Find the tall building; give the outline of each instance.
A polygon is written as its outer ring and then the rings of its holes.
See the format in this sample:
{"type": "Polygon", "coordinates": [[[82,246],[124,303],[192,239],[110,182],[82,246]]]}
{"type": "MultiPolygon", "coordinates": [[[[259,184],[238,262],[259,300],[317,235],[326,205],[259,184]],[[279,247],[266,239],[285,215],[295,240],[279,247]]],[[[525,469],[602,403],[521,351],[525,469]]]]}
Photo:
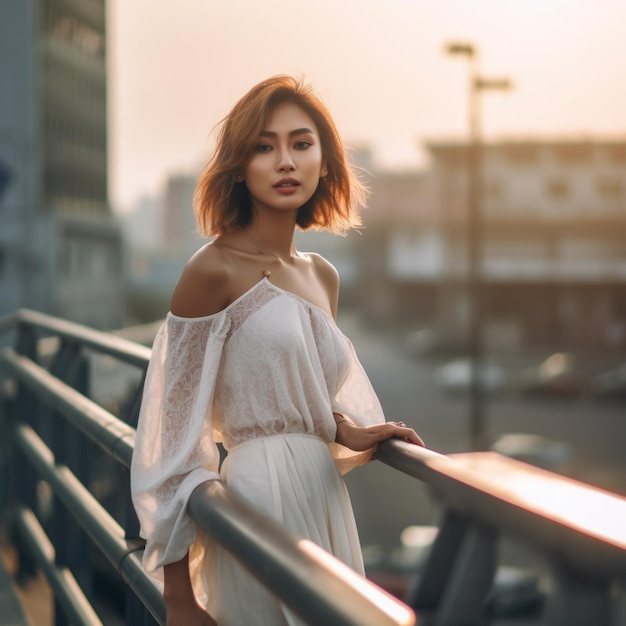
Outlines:
{"type": "Polygon", "coordinates": [[[0,4],[0,235],[0,316],[22,307],[32,308],[98,327],[116,327],[122,323],[122,241],[120,228],[109,207],[107,185],[107,74],[105,0],[8,0],[0,4]]]}

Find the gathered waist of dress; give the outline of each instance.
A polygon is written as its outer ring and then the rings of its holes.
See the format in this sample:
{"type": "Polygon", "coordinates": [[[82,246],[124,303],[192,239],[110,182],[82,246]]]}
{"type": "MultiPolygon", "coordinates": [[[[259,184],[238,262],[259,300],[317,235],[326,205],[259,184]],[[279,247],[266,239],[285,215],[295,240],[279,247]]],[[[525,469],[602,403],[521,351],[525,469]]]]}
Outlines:
{"type": "Polygon", "coordinates": [[[237,444],[227,450],[229,455],[245,447],[271,439],[277,439],[284,438],[282,439],[304,438],[326,445],[326,442],[317,435],[306,433],[277,433],[273,434],[264,435],[249,439],[237,444]]]}

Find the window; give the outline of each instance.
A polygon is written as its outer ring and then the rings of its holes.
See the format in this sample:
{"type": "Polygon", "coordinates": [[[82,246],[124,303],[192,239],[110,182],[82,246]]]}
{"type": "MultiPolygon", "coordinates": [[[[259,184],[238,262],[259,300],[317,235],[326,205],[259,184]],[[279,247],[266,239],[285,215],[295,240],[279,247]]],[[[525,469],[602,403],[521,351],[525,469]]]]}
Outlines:
{"type": "Polygon", "coordinates": [[[577,164],[591,162],[593,149],[591,144],[584,142],[573,142],[554,145],[553,149],[557,158],[561,163],[568,164],[577,164]]]}
{"type": "Polygon", "coordinates": [[[610,159],[611,160],[616,163],[626,163],[626,143],[618,143],[610,144],[606,146],[606,150],[610,159]]]}
{"type": "Polygon", "coordinates": [[[596,191],[601,198],[608,200],[613,200],[620,199],[623,194],[623,187],[622,183],[618,178],[600,178],[596,182],[596,191]]]}
{"type": "Polygon", "coordinates": [[[548,196],[552,199],[559,200],[564,199],[568,197],[570,193],[570,188],[568,183],[565,179],[561,178],[554,178],[546,182],[546,192],[548,196]]]}
{"type": "Polygon", "coordinates": [[[506,144],[501,148],[505,157],[510,163],[519,164],[532,164],[537,162],[539,154],[538,153],[538,146],[535,144],[528,144],[520,143],[518,144],[506,144]]]}
{"type": "Polygon", "coordinates": [[[501,180],[497,179],[491,179],[486,181],[485,181],[483,190],[485,198],[492,201],[502,200],[505,194],[505,188],[504,184],[501,180]]]}
{"type": "Polygon", "coordinates": [[[43,5],[43,17],[41,21],[43,32],[57,39],[63,40],[74,47],[79,49],[87,54],[95,56],[105,56],[105,43],[104,32],[102,31],[103,25],[89,24],[74,13],[71,9],[61,6],[51,0],[44,0],[43,5]]]}

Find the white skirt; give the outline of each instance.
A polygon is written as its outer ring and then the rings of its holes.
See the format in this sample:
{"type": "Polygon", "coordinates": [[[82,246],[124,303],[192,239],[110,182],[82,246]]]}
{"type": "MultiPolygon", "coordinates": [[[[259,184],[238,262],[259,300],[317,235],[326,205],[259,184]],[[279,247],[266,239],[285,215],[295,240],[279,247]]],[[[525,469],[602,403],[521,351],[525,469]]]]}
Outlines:
{"type": "MultiPolygon", "coordinates": [[[[318,437],[302,434],[288,434],[259,438],[240,445],[230,451],[221,469],[221,478],[230,490],[249,503],[254,509],[278,522],[300,537],[309,539],[329,552],[359,573],[364,574],[362,555],[352,508],[346,487],[326,444],[318,437]]],[[[208,601],[207,610],[217,620],[218,626],[299,626],[304,623],[277,599],[225,550],[214,544],[207,553],[204,569],[208,601]]]]}

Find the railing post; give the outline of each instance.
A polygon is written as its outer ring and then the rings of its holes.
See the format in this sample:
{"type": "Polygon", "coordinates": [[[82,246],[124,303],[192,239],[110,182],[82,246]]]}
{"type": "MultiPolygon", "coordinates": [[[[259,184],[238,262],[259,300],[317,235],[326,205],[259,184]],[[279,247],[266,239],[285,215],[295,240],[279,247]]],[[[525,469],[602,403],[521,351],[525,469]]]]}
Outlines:
{"type": "MultiPolygon", "coordinates": [[[[0,512],[16,510],[17,503],[37,516],[46,528],[39,527],[42,536],[49,535],[48,554],[43,556],[33,546],[33,538],[26,533],[24,543],[17,531],[12,539],[21,560],[20,576],[36,573],[36,565],[48,560],[51,569],[43,569],[48,577],[62,585],[67,577],[94,598],[92,545],[86,532],[73,519],[82,504],[65,505],[66,491],[51,491],[50,501],[42,488],[49,484],[59,486],[46,474],[40,475],[41,467],[32,465],[33,459],[24,455],[20,446],[11,446],[9,440],[14,438],[15,425],[28,424],[39,436],[48,464],[51,456],[61,476],[68,470],[89,490],[93,489],[103,497],[96,479],[108,477],[109,456],[105,457],[101,447],[116,461],[127,462],[129,432],[113,425],[108,447],[95,444],[77,422],[84,418],[104,429],[108,427],[108,419],[100,415],[76,417],[72,410],[66,415],[66,404],[58,399],[69,393],[56,386],[60,381],[73,388],[86,398],[90,398],[89,379],[90,351],[101,352],[140,368],[145,373],[149,356],[143,350],[134,350],[132,345],[117,345],[115,340],[65,322],[27,311],[0,329],[11,328],[15,335],[14,348],[5,355],[9,368],[14,368],[17,378],[10,374],[0,381],[0,482],[0,512]],[[124,453],[119,458],[114,452],[116,436],[124,453]],[[91,475],[99,467],[103,475],[91,475]],[[98,466],[91,460],[98,454],[98,466]],[[25,358],[16,359],[14,351],[25,358]],[[106,463],[99,463],[101,457],[106,463]]],[[[129,579],[126,624],[153,626],[159,624],[144,606],[144,601],[161,620],[164,613],[156,587],[142,577],[129,579]]],[[[130,553],[144,548],[139,536],[139,524],[130,500],[129,480],[111,473],[115,510],[110,516],[111,525],[125,519],[126,546],[130,553]]],[[[75,613],[69,596],[61,594],[55,604],[55,625],[65,626],[75,613]]],[[[143,382],[123,411],[126,423],[136,424],[142,393],[143,382]]],[[[103,550],[115,569],[121,568],[128,554],[119,544],[115,546],[122,553],[111,560],[108,544],[103,550]]],[[[119,535],[106,535],[109,543],[119,542],[119,535]]],[[[137,567],[134,555],[130,571],[135,576],[137,567]]]]}
{"type": "Polygon", "coordinates": [[[496,556],[497,536],[494,531],[454,512],[447,510],[444,516],[438,533],[432,546],[416,588],[412,593],[409,604],[418,613],[424,625],[432,624],[438,626],[480,626],[485,624],[485,601],[493,583],[496,567],[496,556]]]}
{"type": "MultiPolygon", "coordinates": [[[[134,592],[127,586],[125,597],[125,620],[126,626],[158,626],[158,622],[153,617],[134,592]]],[[[130,480],[128,480],[126,486],[125,534],[125,538],[128,543],[143,543],[140,537],[140,525],[132,501],[130,489],[130,480]]],[[[142,379],[127,408],[125,420],[130,426],[136,428],[139,415],[146,374],[145,370],[142,379]]]]}
{"type": "MultiPolygon", "coordinates": [[[[14,451],[12,457],[11,481],[15,486],[15,499],[34,511],[38,510],[37,491],[37,476],[34,470],[21,454],[14,451]]],[[[18,383],[11,428],[12,432],[18,422],[23,421],[36,427],[39,417],[39,402],[36,396],[23,385],[18,383]]],[[[38,333],[32,326],[22,323],[18,323],[15,347],[16,352],[30,358],[33,362],[38,362],[38,351],[37,347],[38,333]]],[[[34,576],[37,570],[35,562],[30,556],[18,533],[12,532],[13,542],[17,549],[18,555],[18,577],[24,577],[34,576]]]]}
{"type": "Polygon", "coordinates": [[[12,466],[14,454],[11,444],[11,427],[14,420],[16,393],[16,386],[10,378],[4,376],[0,369],[0,496],[0,528],[11,521],[7,517],[15,500],[14,483],[11,478],[14,473],[12,466]]]}
{"type": "MultiPolygon", "coordinates": [[[[55,498],[51,532],[56,551],[56,565],[68,567],[87,597],[93,602],[93,586],[89,538],[77,524],[61,502],[55,498]]],[[[86,486],[90,484],[89,444],[75,428],[71,427],[63,417],[53,412],[50,416],[53,435],[52,446],[57,464],[67,465],[81,482],[86,486]]],[[[89,361],[79,343],[63,340],[58,353],[59,358],[54,361],[51,367],[51,372],[64,382],[71,386],[85,396],[89,398],[89,361]]],[[[66,626],[67,620],[57,606],[55,626],[66,626]]]]}
{"type": "Polygon", "coordinates": [[[456,566],[449,581],[441,607],[437,614],[438,618],[437,624],[443,626],[482,626],[487,624],[485,613],[485,605],[488,594],[493,584],[497,565],[497,533],[492,529],[480,523],[473,521],[467,532],[459,553],[456,566]]]}
{"type": "Polygon", "coordinates": [[[444,514],[437,534],[426,559],[422,574],[419,578],[415,587],[409,594],[409,605],[421,614],[435,610],[439,607],[469,525],[469,520],[449,510],[444,514]]]}

